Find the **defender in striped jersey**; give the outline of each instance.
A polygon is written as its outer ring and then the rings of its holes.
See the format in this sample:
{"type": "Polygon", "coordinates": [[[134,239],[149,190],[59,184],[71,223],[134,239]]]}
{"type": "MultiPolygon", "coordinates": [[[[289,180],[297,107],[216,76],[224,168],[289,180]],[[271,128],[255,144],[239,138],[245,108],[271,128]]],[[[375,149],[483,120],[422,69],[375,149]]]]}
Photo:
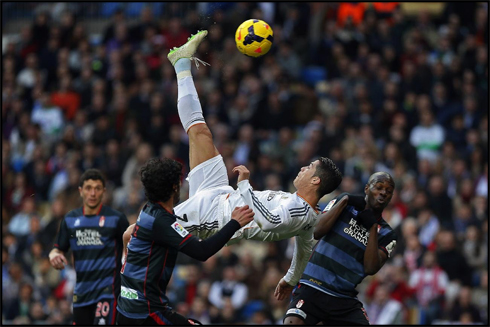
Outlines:
{"type": "Polygon", "coordinates": [[[368,325],[369,321],[362,304],[357,298],[356,286],[368,275],[372,275],[379,271],[391,254],[396,244],[396,235],[392,229],[381,216],[384,209],[392,198],[395,185],[391,176],[384,172],[378,172],[371,175],[365,187],[365,196],[356,196],[348,194],[342,194],[330,202],[326,207],[314,231],[315,239],[320,239],[316,245],[297,287],[293,293],[293,298],[286,313],[284,324],[300,324],[315,325],[321,321],[326,325],[368,325]]]}
{"type": "Polygon", "coordinates": [[[294,193],[269,191],[258,192],[253,190],[248,180],[249,172],[244,166],[237,167],[233,170],[239,174],[237,191],[229,185],[228,173],[222,157],[213,143],[213,137],[205,121],[191,73],[191,61],[201,62],[193,56],[199,44],[207,36],[207,31],[200,31],[179,48],[169,51],[168,58],[176,70],[178,87],[178,109],[180,120],[189,137],[189,152],[190,172],[187,178],[189,182],[189,199],[175,208],[176,215],[180,218],[179,223],[190,232],[202,238],[206,238],[218,232],[230,220],[232,209],[237,206],[248,205],[255,213],[254,221],[238,231],[233,236],[232,243],[244,238],[265,241],[274,241],[295,237],[295,247],[292,263],[286,275],[280,280],[275,292],[277,298],[282,299],[289,293],[298,281],[310,255],[314,241],[312,231],[319,213],[317,205],[320,198],[336,189],[342,179],[341,173],[329,158],[321,158],[302,168],[293,182],[298,192],[294,193]]]}
{"type": "Polygon", "coordinates": [[[141,211],[129,241],[127,249],[127,255],[121,271],[121,292],[117,307],[118,313],[117,324],[122,325],[189,325],[194,323],[190,320],[175,312],[169,305],[165,292],[173,271],[178,252],[180,251],[198,260],[204,261],[221,249],[235,232],[253,219],[253,211],[246,206],[233,210],[232,219],[215,235],[203,241],[192,235],[182,226],[173,211],[174,204],[179,201],[180,185],[182,170],[181,164],[173,160],[155,158],[149,160],[140,170],[141,179],[148,201],[141,211]]]}
{"type": "Polygon", "coordinates": [[[73,324],[80,325],[115,324],[116,303],[120,290],[120,277],[122,246],[122,237],[129,224],[125,215],[102,204],[103,196],[105,192],[105,180],[101,172],[95,169],[88,169],[80,178],[79,192],[83,200],[83,206],[69,212],[61,222],[57,240],[49,256],[51,264],[57,269],[63,269],[67,261],[64,254],[70,247],[73,253],[75,269],[77,277],[73,300],[73,324]]]}

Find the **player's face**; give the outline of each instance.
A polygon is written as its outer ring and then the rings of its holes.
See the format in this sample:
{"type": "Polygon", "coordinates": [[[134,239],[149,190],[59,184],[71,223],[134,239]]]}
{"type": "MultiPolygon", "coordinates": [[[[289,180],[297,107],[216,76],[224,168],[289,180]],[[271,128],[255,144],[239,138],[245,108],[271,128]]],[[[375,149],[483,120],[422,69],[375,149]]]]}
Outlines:
{"type": "Polygon", "coordinates": [[[303,186],[304,185],[308,185],[310,182],[311,178],[315,175],[316,169],[319,163],[319,160],[316,160],[308,165],[301,168],[296,178],[294,179],[293,184],[297,189],[303,186]]]}
{"type": "Polygon", "coordinates": [[[91,179],[84,181],[83,186],[78,188],[81,196],[83,200],[84,205],[89,207],[89,208],[93,209],[99,206],[102,201],[105,190],[101,180],[94,180],[91,179]]]}
{"type": "Polygon", "coordinates": [[[380,212],[384,210],[391,200],[394,192],[394,187],[390,179],[380,177],[382,178],[375,179],[371,184],[366,185],[365,190],[365,194],[367,194],[367,202],[369,207],[374,210],[380,212]]]}

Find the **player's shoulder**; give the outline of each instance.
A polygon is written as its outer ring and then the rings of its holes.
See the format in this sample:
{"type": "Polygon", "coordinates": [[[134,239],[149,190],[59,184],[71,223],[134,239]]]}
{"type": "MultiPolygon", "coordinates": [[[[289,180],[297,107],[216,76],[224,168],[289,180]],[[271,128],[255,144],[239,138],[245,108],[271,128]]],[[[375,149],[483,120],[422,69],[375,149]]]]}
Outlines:
{"type": "Polygon", "coordinates": [[[125,217],[125,214],[120,211],[117,210],[105,205],[102,208],[101,213],[99,213],[108,216],[116,216],[122,218],[120,217],[125,217]]]}
{"type": "Polygon", "coordinates": [[[79,207],[72,210],[67,213],[66,212],[65,218],[74,218],[83,216],[83,207],[79,207]]]}
{"type": "Polygon", "coordinates": [[[157,204],[153,203],[149,201],[143,207],[141,211],[137,221],[140,222],[146,221],[152,224],[156,221],[159,222],[163,222],[167,221],[171,222],[176,220],[176,217],[173,212],[170,212],[161,206],[157,204]]]}

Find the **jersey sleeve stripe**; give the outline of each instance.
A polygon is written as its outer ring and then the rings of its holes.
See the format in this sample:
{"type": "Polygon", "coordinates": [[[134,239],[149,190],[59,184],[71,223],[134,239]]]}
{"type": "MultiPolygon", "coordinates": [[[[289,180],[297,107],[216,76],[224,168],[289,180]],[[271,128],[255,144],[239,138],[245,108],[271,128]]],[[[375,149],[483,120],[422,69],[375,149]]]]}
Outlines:
{"type": "Polygon", "coordinates": [[[255,196],[252,191],[249,190],[252,196],[252,199],[257,209],[269,222],[273,224],[277,224],[281,223],[281,219],[280,219],[279,215],[273,215],[255,196]]]}
{"type": "Polygon", "coordinates": [[[189,239],[192,235],[190,234],[188,234],[181,242],[179,245],[180,246],[181,245],[189,239]]]}

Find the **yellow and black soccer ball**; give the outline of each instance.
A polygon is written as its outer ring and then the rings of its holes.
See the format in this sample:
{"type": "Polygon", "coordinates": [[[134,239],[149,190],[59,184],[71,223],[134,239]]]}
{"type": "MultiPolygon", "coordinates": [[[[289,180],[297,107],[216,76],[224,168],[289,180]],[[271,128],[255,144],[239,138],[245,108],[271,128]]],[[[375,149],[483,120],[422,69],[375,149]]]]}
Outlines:
{"type": "Polygon", "coordinates": [[[259,19],[249,19],[244,22],[238,27],[235,35],[235,39],[238,50],[245,55],[252,57],[259,57],[266,54],[271,48],[273,41],[273,31],[269,24],[259,19]]]}

